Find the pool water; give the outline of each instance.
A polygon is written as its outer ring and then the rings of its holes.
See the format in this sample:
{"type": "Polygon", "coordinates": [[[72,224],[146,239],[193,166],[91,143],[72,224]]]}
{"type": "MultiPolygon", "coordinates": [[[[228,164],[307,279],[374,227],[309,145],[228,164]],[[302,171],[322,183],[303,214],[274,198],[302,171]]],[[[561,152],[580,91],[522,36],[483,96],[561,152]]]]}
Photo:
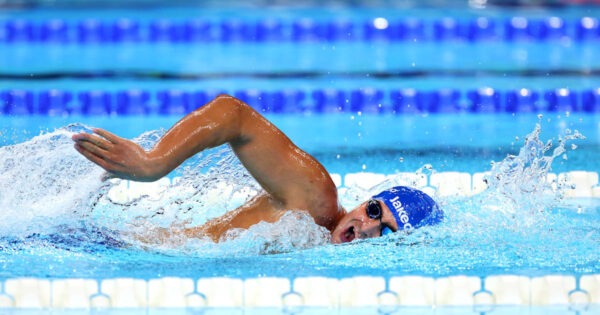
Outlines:
{"type": "MultiPolygon", "coordinates": [[[[46,10],[15,7],[0,13],[0,59],[6,61],[0,69],[0,178],[0,281],[23,278],[52,279],[138,279],[231,277],[235,279],[321,277],[342,279],[359,276],[395,277],[406,276],[442,277],[463,275],[483,278],[503,274],[531,277],[559,274],[577,276],[600,274],[600,204],[596,177],[600,169],[600,101],[597,54],[600,44],[592,24],[590,39],[581,38],[577,24],[600,13],[595,6],[580,6],[521,8],[490,7],[483,10],[456,3],[441,11],[434,6],[404,6],[278,7],[253,7],[238,3],[227,6],[180,6],[109,9],[80,4],[77,8],[57,5],[46,10]],[[148,147],[184,114],[161,115],[160,92],[199,92],[256,95],[290,90],[306,93],[301,106],[285,105],[281,113],[268,108],[262,112],[300,147],[317,158],[339,182],[340,202],[349,210],[382,188],[401,183],[417,186],[430,192],[446,212],[443,223],[417,231],[339,245],[329,245],[328,233],[299,209],[291,209],[279,222],[231,232],[222,243],[171,236],[159,241],[155,236],[158,227],[178,228],[200,224],[236,207],[259,191],[258,184],[251,178],[226,146],[198,154],[153,187],[118,180],[102,181],[103,171],[77,154],[69,135],[100,126],[148,147]],[[351,21],[361,35],[363,23],[382,16],[392,21],[412,17],[423,19],[429,33],[415,40],[279,40],[261,42],[247,39],[186,42],[139,40],[80,42],[72,38],[59,42],[31,39],[15,20],[39,23],[59,17],[68,24],[73,37],[81,20],[114,21],[122,17],[140,22],[145,35],[151,22],[163,19],[179,22],[202,18],[220,30],[220,23],[229,19],[250,22],[279,19],[289,26],[308,17],[318,21],[351,21]],[[472,41],[461,38],[434,39],[434,25],[449,15],[463,22],[482,16],[496,22],[499,38],[472,41]],[[562,17],[569,27],[563,36],[540,39],[525,31],[518,40],[508,39],[507,22],[517,15],[536,20],[551,16],[562,17]],[[392,93],[408,89],[441,98],[448,91],[460,97],[414,112],[390,110],[397,100],[392,93]],[[345,92],[377,90],[384,94],[374,108],[367,102],[355,110],[349,97],[319,107],[315,92],[326,89],[345,92]],[[443,188],[458,184],[450,179],[436,184],[434,176],[467,174],[470,187],[487,172],[489,189],[479,193],[443,194],[443,188]],[[48,90],[64,92],[71,98],[54,114],[40,114],[41,95],[48,90]],[[526,103],[536,109],[507,109],[508,95],[525,90],[537,93],[538,101],[526,103]],[[486,101],[490,89],[501,94],[500,106],[485,109],[469,97],[471,91],[486,101]],[[121,114],[116,106],[119,91],[131,97],[128,107],[144,109],[144,114],[121,114]],[[590,172],[582,189],[561,176],[572,171],[590,172]],[[114,100],[108,106],[98,96],[87,109],[85,95],[105,93],[114,100]],[[131,99],[142,91],[151,96],[142,106],[131,99]],[[573,191],[588,189],[584,197],[572,197],[573,191]]],[[[409,312],[457,313],[460,309],[402,309],[409,312]]],[[[382,311],[370,309],[338,309],[339,314],[382,311]]],[[[538,309],[516,309],[533,315],[538,309]]]]}
{"type": "MultiPolygon", "coordinates": [[[[42,277],[66,277],[75,274],[82,277],[138,277],[143,278],[172,276],[191,277],[314,276],[345,277],[355,275],[372,275],[393,276],[409,274],[439,276],[457,274],[485,275],[507,273],[533,275],[562,272],[585,274],[598,272],[597,225],[600,218],[600,204],[594,199],[561,199],[557,191],[528,191],[521,187],[515,191],[511,185],[539,180],[548,171],[530,162],[524,164],[530,170],[513,175],[508,171],[502,171],[504,176],[515,176],[485,193],[471,197],[438,197],[447,216],[441,225],[417,231],[409,235],[399,235],[341,245],[328,245],[327,234],[296,213],[276,224],[265,224],[217,245],[204,240],[184,240],[174,237],[164,242],[144,242],[130,235],[132,230],[143,235],[155,227],[202,222],[234,207],[258,189],[229,151],[219,148],[201,155],[171,176],[184,178],[160,195],[142,197],[134,202],[124,204],[114,203],[106,194],[112,184],[99,181],[102,171],[76,154],[68,133],[86,127],[80,126],[50,132],[19,144],[2,146],[4,165],[2,184],[5,197],[16,187],[22,187],[16,196],[3,203],[3,271],[7,277],[37,276],[42,277]],[[216,198],[210,191],[232,184],[233,189],[220,191],[231,198],[216,198]],[[505,197],[507,192],[514,195],[509,199],[505,197]]],[[[404,158],[407,162],[381,163],[381,153],[394,149],[396,143],[386,144],[384,140],[368,146],[350,162],[331,160],[340,169],[361,171],[373,165],[384,164],[386,168],[374,166],[377,171],[386,174],[416,172],[420,163],[443,164],[447,157],[433,152],[424,156],[407,154],[404,158]]],[[[580,153],[597,154],[597,150],[585,153],[585,139],[564,140],[567,158],[561,153],[549,164],[568,165],[580,153]]],[[[487,144],[499,148],[497,163],[523,146],[526,134],[512,134],[505,140],[487,144]],[[512,149],[502,152],[503,145],[512,149]]],[[[341,196],[344,206],[351,208],[377,189],[365,190],[359,187],[349,187],[341,196]]],[[[127,118],[112,118],[105,127],[133,123],[127,118]]],[[[407,149],[422,153],[430,149],[418,140],[407,149]]],[[[491,171],[487,158],[480,169],[471,164],[468,173],[491,171]]],[[[473,157],[461,153],[452,158],[465,160],[456,164],[469,164],[473,157]]],[[[148,146],[158,134],[151,134],[139,139],[148,146]]],[[[322,150],[324,146],[318,143],[307,147],[308,152],[322,150]]],[[[297,123],[314,119],[300,116],[295,118],[297,123]]],[[[345,154],[338,149],[324,154],[345,154]]],[[[552,150],[545,153],[546,158],[552,155],[552,150]]],[[[163,118],[157,122],[170,123],[163,118]]]]}

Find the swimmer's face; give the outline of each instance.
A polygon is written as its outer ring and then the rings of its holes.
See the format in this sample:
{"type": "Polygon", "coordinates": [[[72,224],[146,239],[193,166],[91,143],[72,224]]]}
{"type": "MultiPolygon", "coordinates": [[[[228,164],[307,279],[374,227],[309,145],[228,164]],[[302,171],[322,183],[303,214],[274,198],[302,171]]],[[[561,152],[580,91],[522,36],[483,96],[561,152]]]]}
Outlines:
{"type": "Polygon", "coordinates": [[[381,219],[371,219],[367,213],[368,200],[346,214],[339,222],[332,234],[331,242],[336,244],[350,242],[355,239],[361,239],[377,237],[381,236],[381,229],[386,226],[395,231],[396,231],[398,227],[393,215],[385,203],[379,200],[376,200],[381,208],[382,212],[381,219]]]}

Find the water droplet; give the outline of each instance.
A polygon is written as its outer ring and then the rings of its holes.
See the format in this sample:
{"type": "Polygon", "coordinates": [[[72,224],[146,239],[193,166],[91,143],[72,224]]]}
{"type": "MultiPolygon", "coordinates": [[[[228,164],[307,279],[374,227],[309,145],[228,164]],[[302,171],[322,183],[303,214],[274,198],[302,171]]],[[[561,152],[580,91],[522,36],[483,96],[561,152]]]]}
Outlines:
{"type": "Polygon", "coordinates": [[[563,160],[567,160],[568,158],[566,154],[563,154],[562,157],[563,160]]]}
{"type": "Polygon", "coordinates": [[[515,141],[519,141],[519,137],[517,135],[515,138],[515,141]]]}
{"type": "Polygon", "coordinates": [[[340,159],[341,157],[340,153],[339,155],[338,153],[336,156],[336,159],[340,159]]]}
{"type": "Polygon", "coordinates": [[[573,150],[577,149],[577,145],[576,144],[572,144],[571,147],[572,151],[573,150]]]}
{"type": "Polygon", "coordinates": [[[537,118],[541,120],[543,117],[543,115],[542,114],[538,114],[537,117],[537,118]]]}
{"type": "Polygon", "coordinates": [[[570,116],[570,112],[568,111],[566,112],[565,113],[565,117],[569,117],[570,116]]]}
{"type": "Polygon", "coordinates": [[[400,157],[399,160],[400,163],[403,163],[404,162],[404,158],[402,157],[400,157]]]}
{"type": "Polygon", "coordinates": [[[362,166],[362,170],[366,170],[366,164],[363,164],[362,166]]]}

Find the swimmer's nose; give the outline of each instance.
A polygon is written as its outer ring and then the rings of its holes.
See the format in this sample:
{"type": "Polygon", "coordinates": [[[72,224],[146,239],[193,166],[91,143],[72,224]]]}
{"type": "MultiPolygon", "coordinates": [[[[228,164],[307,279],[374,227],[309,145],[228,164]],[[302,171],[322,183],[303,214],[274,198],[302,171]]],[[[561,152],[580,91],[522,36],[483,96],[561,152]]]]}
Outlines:
{"type": "Polygon", "coordinates": [[[359,238],[363,239],[367,238],[371,238],[380,236],[380,222],[375,220],[370,219],[369,221],[363,222],[363,223],[358,234],[359,238]]]}

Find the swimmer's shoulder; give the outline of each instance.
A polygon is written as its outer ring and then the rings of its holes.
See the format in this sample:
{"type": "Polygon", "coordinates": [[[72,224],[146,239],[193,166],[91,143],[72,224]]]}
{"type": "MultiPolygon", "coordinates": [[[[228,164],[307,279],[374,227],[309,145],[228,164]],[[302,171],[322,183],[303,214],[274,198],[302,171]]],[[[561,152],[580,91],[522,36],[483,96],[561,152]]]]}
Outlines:
{"type": "Polygon", "coordinates": [[[344,209],[340,206],[337,193],[337,188],[327,172],[327,178],[325,178],[314,181],[312,186],[304,192],[297,194],[302,196],[302,200],[296,200],[296,203],[292,203],[286,208],[291,209],[307,210],[314,219],[317,224],[332,230],[337,224],[344,213],[344,209]]]}

